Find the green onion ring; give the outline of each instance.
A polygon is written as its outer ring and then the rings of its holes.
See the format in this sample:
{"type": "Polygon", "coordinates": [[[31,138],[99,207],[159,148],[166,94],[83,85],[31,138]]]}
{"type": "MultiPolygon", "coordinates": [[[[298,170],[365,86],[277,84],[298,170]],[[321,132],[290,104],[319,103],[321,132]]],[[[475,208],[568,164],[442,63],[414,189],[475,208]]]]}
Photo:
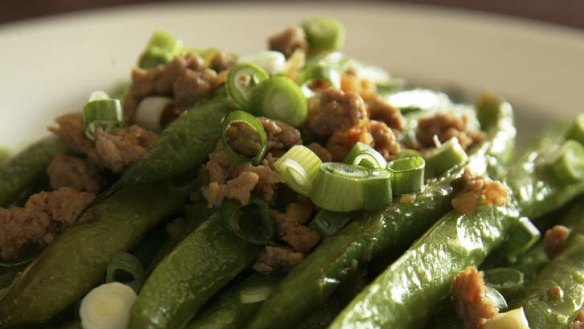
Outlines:
{"type": "Polygon", "coordinates": [[[572,184],[577,182],[584,178],[584,146],[581,144],[573,140],[569,140],[564,142],[557,152],[553,154],[550,160],[546,162],[546,167],[549,173],[559,182],[563,184],[572,184]]]}
{"type": "Polygon", "coordinates": [[[372,147],[369,145],[361,142],[357,142],[346,157],[343,162],[347,164],[351,164],[365,167],[371,169],[383,169],[387,166],[387,162],[383,156],[372,147]]]}
{"type": "Polygon", "coordinates": [[[222,128],[222,137],[223,145],[228,156],[233,163],[240,163],[251,162],[255,165],[259,164],[265,155],[267,148],[267,144],[268,140],[266,132],[259,120],[255,116],[243,111],[235,111],[228,114],[223,121],[222,128]],[[260,139],[260,144],[258,152],[254,157],[250,158],[238,153],[230,146],[227,133],[228,130],[234,122],[242,122],[246,124],[256,132],[260,139]]]}
{"type": "Polygon", "coordinates": [[[114,128],[123,126],[123,109],[120,100],[116,99],[111,99],[106,93],[102,98],[91,100],[84,106],[83,113],[84,124],[85,130],[85,134],[89,139],[94,140],[95,129],[100,128],[104,130],[104,132],[109,132],[114,128]]]}
{"type": "Polygon", "coordinates": [[[540,239],[541,235],[540,231],[537,228],[527,217],[520,217],[512,229],[508,238],[501,250],[503,250],[507,258],[511,261],[515,261],[516,257],[524,253],[528,250],[540,239]]]}
{"type": "Polygon", "coordinates": [[[344,26],[336,20],[326,17],[313,17],[305,20],[301,24],[306,36],[306,37],[310,50],[319,51],[332,51],[343,47],[345,36],[344,26]]]}
{"type": "Polygon", "coordinates": [[[300,145],[294,146],[276,161],[274,165],[276,170],[286,185],[299,194],[306,196],[310,195],[314,182],[319,172],[322,162],[318,156],[307,147],[300,145]]]}
{"type": "Polygon", "coordinates": [[[242,205],[238,200],[228,199],[224,200],[220,209],[220,214],[222,221],[227,228],[243,240],[256,245],[265,245],[272,237],[274,233],[274,225],[269,213],[269,207],[266,202],[256,196],[252,196],[248,205],[242,205]]]}
{"type": "Polygon", "coordinates": [[[574,140],[578,142],[583,145],[584,145],[584,114],[580,114],[576,119],[572,125],[568,133],[567,138],[570,139],[574,140]]]}
{"type": "Polygon", "coordinates": [[[113,255],[107,267],[106,274],[106,282],[119,282],[127,285],[133,288],[137,292],[140,290],[144,282],[144,268],[140,261],[133,255],[126,252],[119,252],[113,255]]]}
{"type": "Polygon", "coordinates": [[[262,82],[252,94],[250,104],[253,113],[284,122],[294,127],[298,127],[302,125],[307,117],[308,109],[307,102],[301,88],[291,79],[283,76],[275,76],[262,82]]]}
{"type": "Polygon", "coordinates": [[[510,268],[493,268],[484,271],[484,278],[486,285],[487,285],[496,289],[507,298],[514,297],[520,292],[523,287],[524,283],[524,273],[516,269],[510,268]]]}
{"type": "Polygon", "coordinates": [[[263,81],[269,79],[269,74],[256,64],[247,62],[243,63],[239,63],[230,69],[225,86],[227,94],[230,99],[239,109],[246,110],[250,110],[250,99],[252,91],[256,87],[263,81]]]}
{"type": "Polygon", "coordinates": [[[437,177],[447,170],[457,165],[460,165],[468,160],[468,156],[460,144],[457,138],[455,136],[449,140],[430,152],[425,158],[426,164],[426,177],[437,177]]]}
{"type": "Polygon", "coordinates": [[[388,170],[392,173],[392,190],[395,195],[411,194],[423,191],[424,187],[425,187],[424,182],[425,162],[423,158],[419,156],[411,156],[407,157],[398,158],[390,162],[387,166],[388,170]]]}
{"type": "Polygon", "coordinates": [[[300,77],[300,85],[304,87],[311,83],[311,82],[320,81],[326,82],[332,88],[336,89],[340,89],[341,85],[341,77],[339,73],[333,68],[322,63],[313,63],[315,64],[310,64],[305,68],[300,77]]]}

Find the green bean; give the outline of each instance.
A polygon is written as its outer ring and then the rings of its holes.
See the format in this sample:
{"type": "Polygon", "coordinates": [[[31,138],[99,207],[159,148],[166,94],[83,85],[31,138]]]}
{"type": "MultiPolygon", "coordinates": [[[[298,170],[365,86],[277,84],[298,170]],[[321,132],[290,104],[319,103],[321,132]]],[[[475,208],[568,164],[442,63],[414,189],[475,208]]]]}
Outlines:
{"type": "Polygon", "coordinates": [[[517,216],[513,208],[486,206],[481,206],[469,215],[451,212],[444,217],[411,246],[403,255],[380,275],[350,303],[331,325],[330,329],[359,327],[368,328],[418,328],[423,324],[430,313],[449,292],[452,279],[467,266],[480,264],[491,250],[503,242],[514,221],[513,217],[517,216]]]}
{"type": "Polygon", "coordinates": [[[221,135],[221,120],[230,110],[228,98],[222,93],[209,100],[195,105],[180,116],[164,130],[157,141],[147,153],[139,161],[129,168],[119,180],[99,197],[100,200],[108,197],[115,192],[128,186],[157,182],[196,169],[207,157],[214,148],[221,135]]]}
{"type": "Polygon", "coordinates": [[[234,286],[224,293],[220,295],[217,299],[188,325],[186,329],[237,329],[242,327],[255,313],[263,302],[251,303],[241,303],[241,293],[250,287],[265,286],[273,286],[277,283],[279,278],[273,277],[268,277],[257,274],[252,274],[247,278],[234,286]]]}
{"type": "Polygon", "coordinates": [[[578,195],[584,193],[584,180],[569,185],[563,184],[555,180],[546,173],[542,168],[543,162],[547,159],[555,152],[565,139],[566,126],[560,126],[548,130],[537,140],[535,144],[522,153],[523,154],[515,163],[509,171],[508,176],[509,184],[513,191],[518,202],[519,211],[525,216],[532,218],[537,218],[552,211],[561,207],[578,195]]]}
{"type": "Polygon", "coordinates": [[[526,288],[521,296],[511,304],[523,307],[531,329],[546,328],[544,329],[566,328],[572,321],[574,316],[584,305],[584,236],[576,233],[569,241],[565,249],[546,266],[526,288]]]}
{"type": "Polygon", "coordinates": [[[55,156],[66,153],[66,149],[64,144],[59,138],[51,136],[43,139],[33,144],[20,153],[10,159],[6,162],[0,165],[0,207],[7,207],[13,203],[26,188],[32,184],[45,173],[47,167],[55,156]]]}
{"type": "Polygon", "coordinates": [[[44,323],[67,308],[103,279],[108,262],[114,253],[130,249],[153,226],[178,210],[188,193],[170,190],[165,182],[160,184],[130,188],[114,195],[108,200],[91,208],[84,216],[87,222],[70,228],[58,236],[28,268],[23,274],[19,276],[0,299],[0,328],[32,323],[44,323]]]}
{"type": "Polygon", "coordinates": [[[216,213],[178,245],[154,270],[141,291],[132,309],[129,324],[129,329],[146,329],[163,328],[167,329],[180,328],[185,325],[206,302],[211,297],[242,271],[253,263],[259,254],[260,248],[250,243],[241,240],[222,225],[220,216],[216,213]]]}
{"type": "MultiPolygon", "coordinates": [[[[404,249],[450,209],[450,200],[454,189],[452,185],[461,177],[463,170],[459,167],[451,171],[440,179],[430,182],[424,191],[416,195],[413,203],[397,202],[383,211],[363,214],[349,224],[334,236],[329,237],[287,276],[260,309],[255,318],[246,327],[252,329],[275,328],[291,328],[327,298],[344,279],[344,277],[359,265],[387,253],[400,251],[404,249]]],[[[487,140],[470,157],[473,166],[487,163],[485,155],[492,155],[502,163],[508,158],[508,147],[512,144],[515,134],[512,111],[509,106],[500,106],[500,115],[490,130],[487,140]]]]}

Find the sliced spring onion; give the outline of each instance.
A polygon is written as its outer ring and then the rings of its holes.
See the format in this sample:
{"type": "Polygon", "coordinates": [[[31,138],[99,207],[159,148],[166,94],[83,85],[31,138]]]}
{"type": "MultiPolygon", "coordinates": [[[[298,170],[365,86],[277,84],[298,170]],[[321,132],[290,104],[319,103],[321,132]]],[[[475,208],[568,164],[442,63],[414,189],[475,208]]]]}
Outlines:
{"type": "Polygon", "coordinates": [[[547,163],[546,167],[549,173],[555,177],[561,184],[571,184],[580,181],[584,176],[584,145],[573,140],[569,140],[564,142],[557,152],[555,153],[547,163]]]}
{"type": "Polygon", "coordinates": [[[486,286],[486,297],[492,301],[497,308],[498,310],[503,311],[507,310],[508,306],[506,301],[503,295],[496,289],[490,286],[486,286]]]}
{"type": "Polygon", "coordinates": [[[259,245],[265,245],[272,237],[274,233],[274,229],[273,222],[269,213],[269,208],[266,202],[256,196],[252,196],[248,205],[242,205],[238,200],[227,199],[221,204],[220,213],[221,218],[225,226],[242,239],[247,242],[259,245]]]}
{"type": "Polygon", "coordinates": [[[252,90],[256,88],[261,82],[269,78],[269,74],[263,69],[257,65],[252,63],[247,62],[238,64],[231,68],[229,72],[225,86],[228,97],[231,99],[238,108],[245,110],[249,110],[250,106],[250,99],[252,90]]]}
{"type": "Polygon", "coordinates": [[[484,279],[486,284],[491,287],[496,289],[506,298],[511,298],[515,296],[520,292],[523,287],[524,283],[524,273],[516,269],[510,268],[492,268],[494,269],[489,269],[484,272],[484,279]]]}
{"type": "Polygon", "coordinates": [[[512,261],[527,251],[540,239],[541,235],[540,231],[537,228],[527,217],[520,217],[517,223],[512,230],[507,240],[502,248],[507,258],[512,261]]]}
{"type": "Polygon", "coordinates": [[[310,228],[318,233],[323,238],[334,235],[344,227],[352,218],[352,214],[343,212],[336,212],[325,210],[321,210],[312,220],[309,225],[310,228]]]}
{"type": "Polygon", "coordinates": [[[387,166],[392,175],[392,190],[395,195],[411,194],[423,191],[424,187],[424,180],[425,162],[423,158],[419,156],[411,156],[409,157],[404,157],[398,158],[390,162],[387,166]]]}
{"type": "Polygon", "coordinates": [[[275,162],[275,168],[288,187],[300,194],[308,197],[310,194],[315,180],[318,175],[322,162],[316,154],[307,147],[300,145],[294,146],[275,162]]]}
{"type": "Polygon", "coordinates": [[[105,92],[97,91],[92,93],[88,101],[84,107],[83,114],[85,134],[89,139],[93,140],[95,131],[98,128],[102,128],[106,133],[117,127],[123,126],[123,111],[121,103],[118,99],[111,99],[105,92]]]}
{"type": "Polygon", "coordinates": [[[369,145],[361,142],[357,142],[346,157],[343,162],[347,164],[351,164],[365,167],[371,169],[383,169],[387,166],[387,162],[383,156],[372,147],[369,145]]]}
{"type": "Polygon", "coordinates": [[[243,304],[253,304],[265,301],[269,297],[273,290],[275,286],[265,284],[267,285],[261,285],[250,287],[245,289],[240,292],[240,302],[243,304]]]}
{"type": "Polygon", "coordinates": [[[222,139],[225,150],[230,159],[235,163],[251,162],[257,165],[263,158],[267,149],[267,135],[262,125],[256,117],[244,111],[235,111],[228,114],[223,121],[222,128],[222,139]],[[233,128],[239,129],[233,134],[229,130],[233,128]]]}
{"type": "Polygon", "coordinates": [[[323,163],[320,168],[320,173],[315,181],[311,196],[312,201],[321,208],[327,210],[341,212],[346,212],[364,209],[369,210],[379,209],[391,203],[392,197],[390,173],[386,170],[369,169],[358,166],[339,163],[323,163]]]}
{"type": "Polygon", "coordinates": [[[332,67],[326,65],[322,63],[315,63],[306,66],[300,77],[300,83],[303,87],[313,82],[324,82],[328,84],[330,88],[339,89],[341,85],[341,77],[339,73],[332,67]]]}
{"type": "Polygon", "coordinates": [[[102,284],[90,291],[83,299],[81,303],[79,312],[83,329],[126,329],[130,314],[130,310],[136,298],[136,294],[132,287],[116,282],[102,284]]]}
{"type": "Polygon", "coordinates": [[[475,101],[475,106],[477,114],[477,117],[480,123],[482,130],[487,130],[492,124],[496,122],[501,111],[499,109],[503,104],[501,100],[489,93],[484,93],[475,101]]]}
{"type": "Polygon", "coordinates": [[[254,53],[243,55],[239,58],[239,63],[251,63],[257,65],[271,75],[279,73],[283,71],[286,64],[286,60],[285,56],[281,53],[276,51],[262,51],[254,53]]]}
{"type": "Polygon", "coordinates": [[[135,119],[135,123],[140,126],[152,131],[157,132],[161,131],[161,119],[164,112],[171,104],[173,100],[169,97],[155,96],[151,96],[143,99],[139,104],[136,110],[135,119]]]}
{"type": "Polygon", "coordinates": [[[343,25],[337,20],[327,17],[314,17],[304,20],[301,25],[303,29],[310,49],[316,51],[331,51],[342,48],[345,37],[345,33],[343,25]]]}
{"type": "Polygon", "coordinates": [[[28,264],[34,260],[35,256],[30,256],[32,257],[26,257],[21,259],[15,260],[6,261],[4,260],[0,260],[0,274],[1,272],[1,268],[12,268],[22,266],[28,264]]]}
{"type": "Polygon", "coordinates": [[[583,145],[584,145],[584,114],[580,114],[576,119],[572,125],[568,133],[567,138],[570,139],[574,140],[578,142],[583,145]]]}
{"type": "Polygon", "coordinates": [[[422,111],[430,112],[448,109],[452,104],[449,98],[446,94],[426,89],[414,89],[412,90],[406,90],[391,94],[385,97],[385,101],[395,107],[396,107],[403,113],[422,111]]]}
{"type": "Polygon", "coordinates": [[[456,137],[449,140],[430,152],[425,158],[426,164],[426,177],[434,177],[438,176],[447,170],[455,166],[466,162],[469,158],[456,137]]]}
{"type": "Polygon", "coordinates": [[[496,315],[485,323],[483,329],[529,329],[530,327],[522,307],[502,313],[496,315]]]}
{"type": "Polygon", "coordinates": [[[168,63],[181,52],[183,46],[182,42],[167,32],[163,31],[155,31],[152,35],[145,50],[140,56],[138,66],[144,69],[151,69],[160,65],[164,65],[168,63]]]}
{"type": "Polygon", "coordinates": [[[144,281],[144,269],[142,263],[133,255],[126,252],[119,252],[113,255],[107,267],[106,274],[106,282],[119,282],[129,286],[137,292],[141,289],[144,281]]]}
{"type": "Polygon", "coordinates": [[[277,120],[282,121],[295,127],[299,127],[305,121],[307,114],[307,101],[301,89],[293,80],[283,76],[275,76],[267,80],[263,81],[251,95],[251,109],[253,113],[277,120]]]}

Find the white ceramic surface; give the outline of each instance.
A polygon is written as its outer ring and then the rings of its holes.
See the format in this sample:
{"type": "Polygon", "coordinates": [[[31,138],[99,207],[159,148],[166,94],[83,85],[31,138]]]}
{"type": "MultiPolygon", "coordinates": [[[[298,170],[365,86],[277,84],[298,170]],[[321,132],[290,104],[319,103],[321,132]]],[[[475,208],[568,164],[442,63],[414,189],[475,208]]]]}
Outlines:
{"type": "Polygon", "coordinates": [[[446,86],[456,85],[472,91],[489,89],[521,105],[519,124],[527,134],[551,119],[566,119],[584,111],[584,32],[513,19],[427,7],[373,4],[251,4],[240,3],[226,5],[175,3],[150,5],[81,13],[0,26],[0,144],[15,148],[43,135],[55,114],[79,110],[92,90],[112,88],[118,82],[127,78],[130,69],[153,29],[165,29],[181,37],[187,44],[200,47],[215,46],[239,52],[247,52],[265,48],[267,35],[299,22],[305,16],[328,15],[342,20],[348,31],[346,52],[366,61],[382,65],[396,75],[429,85],[446,86]]]}

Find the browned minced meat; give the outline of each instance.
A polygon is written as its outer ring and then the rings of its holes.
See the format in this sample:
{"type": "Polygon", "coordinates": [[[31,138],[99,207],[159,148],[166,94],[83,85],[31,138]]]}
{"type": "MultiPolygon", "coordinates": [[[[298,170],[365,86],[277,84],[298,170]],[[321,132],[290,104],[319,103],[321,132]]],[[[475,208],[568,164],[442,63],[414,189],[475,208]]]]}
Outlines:
{"type": "Polygon", "coordinates": [[[548,257],[552,259],[559,255],[565,247],[568,238],[570,234],[570,230],[566,227],[561,225],[557,225],[549,229],[545,232],[543,241],[544,245],[544,249],[548,257]]]}
{"type": "Polygon", "coordinates": [[[384,101],[381,97],[376,97],[370,102],[368,107],[369,111],[369,115],[370,119],[380,121],[385,123],[389,127],[396,130],[401,131],[405,130],[404,121],[401,112],[390,104],[384,101]]]}
{"type": "Polygon", "coordinates": [[[584,311],[580,310],[576,315],[573,322],[570,327],[570,329],[584,329],[584,311]]]}
{"type": "Polygon", "coordinates": [[[271,214],[276,226],[278,233],[282,240],[286,241],[293,249],[307,255],[318,243],[321,237],[316,232],[305,226],[306,222],[311,218],[313,207],[309,204],[305,204],[293,202],[287,205],[285,213],[281,213],[273,210],[271,214]]]}
{"type": "Polygon", "coordinates": [[[318,107],[311,107],[307,120],[309,128],[318,136],[323,137],[327,137],[338,131],[345,131],[359,124],[361,120],[367,120],[367,114],[364,101],[360,96],[354,93],[345,93],[341,91],[332,89],[327,89],[321,93],[320,103],[318,107]]]}
{"type": "Polygon", "coordinates": [[[101,190],[101,180],[97,168],[86,160],[75,156],[60,155],[53,159],[47,169],[47,173],[49,177],[50,183],[53,190],[57,190],[62,187],[68,187],[78,191],[86,191],[96,193],[101,190]]]}
{"type": "Polygon", "coordinates": [[[242,121],[236,121],[231,124],[226,131],[225,137],[228,144],[231,149],[240,154],[249,158],[252,158],[257,155],[261,147],[261,137],[257,131],[248,124],[242,121]]]}
{"type": "Polygon", "coordinates": [[[452,289],[453,299],[458,316],[462,319],[465,324],[465,328],[472,329],[479,329],[485,324],[487,320],[498,314],[498,310],[493,301],[486,297],[486,289],[483,277],[483,272],[478,272],[475,266],[470,266],[456,276],[454,280],[452,289]]]}
{"type": "Polygon", "coordinates": [[[327,151],[331,154],[332,160],[338,162],[342,162],[350,151],[353,146],[356,142],[350,138],[350,131],[337,131],[326,141],[326,147],[327,151]]]}
{"type": "MultiPolygon", "coordinates": [[[[257,192],[265,201],[271,201],[274,195],[275,185],[282,182],[273,168],[275,157],[279,156],[293,146],[301,143],[300,133],[295,129],[285,123],[264,118],[259,118],[268,136],[268,153],[259,165],[253,167],[250,163],[236,165],[232,164],[224,150],[222,142],[218,142],[215,151],[209,155],[209,161],[202,168],[202,177],[209,188],[206,196],[209,204],[219,204],[226,198],[236,199],[244,204],[248,204],[251,192],[257,192]]],[[[234,139],[244,137],[244,135],[234,135],[234,139]]]]}
{"type": "Polygon", "coordinates": [[[454,210],[460,213],[467,214],[471,214],[482,200],[485,204],[497,206],[503,206],[508,203],[509,193],[508,189],[503,184],[498,181],[494,181],[484,176],[480,176],[474,175],[470,169],[466,166],[463,176],[464,187],[462,191],[456,194],[451,201],[454,210]]]}
{"type": "Polygon", "coordinates": [[[367,130],[371,135],[373,139],[373,147],[384,156],[384,158],[388,160],[393,158],[397,154],[401,151],[401,146],[398,141],[396,137],[392,131],[384,122],[376,121],[372,121],[367,124],[367,130]]]}
{"type": "Polygon", "coordinates": [[[307,43],[305,39],[304,31],[298,27],[289,27],[283,31],[269,37],[268,42],[269,49],[281,52],[287,57],[288,57],[297,49],[307,50],[307,43]]]}
{"type": "Polygon", "coordinates": [[[564,293],[562,288],[558,285],[554,285],[548,289],[547,294],[550,299],[554,299],[559,300],[563,297],[564,293]]]}
{"type": "Polygon", "coordinates": [[[108,169],[115,173],[121,173],[128,167],[141,158],[146,152],[149,147],[155,143],[157,139],[157,135],[140,127],[135,125],[128,127],[115,129],[110,133],[106,133],[102,130],[98,128],[95,132],[95,142],[85,136],[83,125],[83,116],[79,113],[67,114],[57,118],[58,127],[50,127],[49,130],[59,136],[74,153],[86,155],[91,162],[100,169],[108,169]]]}
{"type": "Polygon", "coordinates": [[[446,113],[439,113],[431,117],[423,118],[418,121],[418,126],[416,134],[417,139],[422,148],[431,148],[435,147],[434,135],[436,136],[440,142],[445,142],[454,137],[457,138],[461,146],[465,149],[474,143],[481,142],[485,137],[483,133],[470,130],[469,123],[469,119],[467,115],[459,116],[452,112],[448,112],[446,113]]]}
{"type": "Polygon", "coordinates": [[[186,54],[188,55],[175,57],[169,64],[150,70],[146,70],[139,68],[135,68],[132,72],[132,86],[124,102],[124,113],[126,122],[132,123],[137,106],[143,98],[154,95],[172,97],[176,97],[176,105],[178,109],[183,109],[196,102],[206,97],[214,90],[217,85],[217,76],[215,71],[210,69],[205,68],[205,64],[203,59],[192,54],[186,54]]]}
{"type": "Polygon", "coordinates": [[[253,266],[253,268],[256,272],[268,274],[275,272],[288,271],[300,263],[304,259],[304,255],[302,253],[295,251],[289,247],[275,246],[267,246],[261,253],[259,258],[253,266]]]}
{"type": "Polygon", "coordinates": [[[306,146],[311,150],[319,157],[322,162],[331,162],[332,160],[332,156],[330,152],[325,148],[319,144],[317,143],[312,143],[306,146]]]}
{"type": "Polygon", "coordinates": [[[233,66],[236,62],[236,58],[233,54],[223,51],[219,51],[213,58],[211,67],[218,72],[226,71],[227,70],[233,66]]]}
{"type": "Polygon", "coordinates": [[[43,192],[31,196],[23,208],[13,208],[9,210],[0,208],[0,257],[5,260],[12,260],[27,256],[29,252],[33,251],[37,248],[49,244],[60,231],[73,224],[85,206],[94,199],[95,195],[89,192],[79,192],[69,188],[62,188],[53,192],[43,192]]]}

